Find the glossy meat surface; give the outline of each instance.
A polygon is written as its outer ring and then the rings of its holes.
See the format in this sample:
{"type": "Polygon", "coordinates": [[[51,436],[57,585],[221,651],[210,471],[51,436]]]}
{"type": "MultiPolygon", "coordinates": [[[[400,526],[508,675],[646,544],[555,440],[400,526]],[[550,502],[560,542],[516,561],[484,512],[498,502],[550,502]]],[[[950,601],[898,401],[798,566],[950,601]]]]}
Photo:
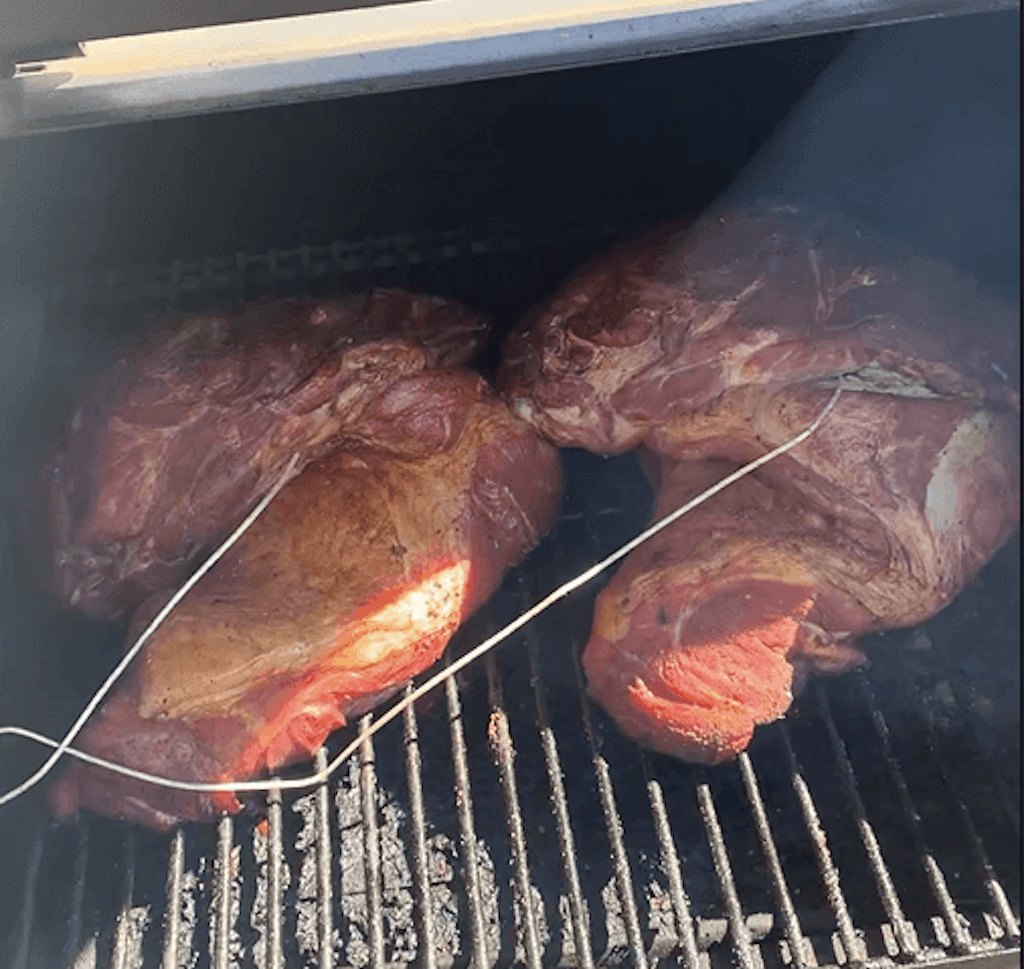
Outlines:
{"type": "Polygon", "coordinates": [[[972,282],[943,267],[891,251],[856,222],[788,207],[705,217],[696,225],[675,224],[599,256],[573,275],[550,299],[534,307],[506,340],[499,385],[517,412],[557,444],[617,455],[634,448],[667,419],[698,413],[729,390],[751,384],[773,386],[845,376],[867,390],[909,396],[961,396],[1019,410],[1019,393],[1000,375],[1018,355],[1019,309],[978,298],[972,282]]]}
{"type": "MultiPolygon", "coordinates": [[[[900,400],[881,394],[844,394],[830,418],[808,442],[714,496],[632,553],[599,597],[591,636],[583,658],[590,691],[630,735],[656,750],[711,764],[731,758],[749,742],[754,726],[782,717],[808,674],[842,672],[865,661],[855,644],[864,633],[922,623],[950,602],[1012,532],[1020,515],[1014,420],[977,410],[970,402],[900,400]]],[[[829,393],[801,388],[769,392],[756,388],[734,393],[750,411],[729,414],[734,455],[742,442],[749,450],[781,444],[807,425],[826,402],[829,393]]],[[[659,490],[655,518],[666,515],[738,467],[739,461],[716,456],[680,460],[647,450],[644,461],[659,490]]],[[[726,408],[706,414],[705,430],[726,408]]],[[[697,437],[686,442],[697,452],[704,442],[697,437]]]]}
{"type": "MultiPolygon", "coordinates": [[[[351,441],[312,463],[285,488],[241,540],[193,590],[146,645],[124,683],[87,726],[80,742],[90,752],[149,772],[194,780],[245,779],[310,756],[330,732],[373,706],[437,659],[459,623],[491,595],[505,571],[532,548],[551,523],[561,488],[556,449],[541,440],[471,372],[450,370],[424,373],[393,382],[368,427],[373,443],[351,441]]],[[[66,816],[83,807],[165,830],[180,820],[204,820],[241,807],[233,796],[185,794],[122,778],[102,769],[75,765],[57,783],[50,796],[57,815],[66,816]]],[[[145,606],[135,625],[158,608],[159,599],[145,606]]]]}
{"type": "Polygon", "coordinates": [[[395,380],[428,370],[465,364],[482,348],[489,331],[489,319],[454,301],[382,289],[368,295],[325,300],[293,299],[244,304],[231,311],[184,316],[104,373],[85,394],[67,429],[66,440],[44,469],[45,517],[53,554],[44,571],[61,602],[99,617],[115,618],[130,612],[148,595],[180,583],[196,553],[225,534],[268,491],[296,451],[305,463],[328,451],[376,406],[395,380]]]}
{"type": "Polygon", "coordinates": [[[844,671],[864,660],[855,643],[864,632],[920,624],[949,603],[1015,529],[1019,520],[1019,395],[1008,375],[1020,312],[979,298],[969,282],[937,266],[889,252],[863,229],[843,220],[785,208],[707,218],[687,231],[674,227],[613,251],[584,268],[510,336],[501,384],[514,409],[554,442],[613,455],[643,444],[645,465],[658,490],[657,518],[667,514],[733,470],[795,436],[815,419],[841,377],[846,393],[813,438],[729,488],[632,553],[599,598],[584,661],[590,691],[631,737],[660,751],[694,761],[716,764],[746,747],[755,725],[782,717],[808,673],[844,671]]]}

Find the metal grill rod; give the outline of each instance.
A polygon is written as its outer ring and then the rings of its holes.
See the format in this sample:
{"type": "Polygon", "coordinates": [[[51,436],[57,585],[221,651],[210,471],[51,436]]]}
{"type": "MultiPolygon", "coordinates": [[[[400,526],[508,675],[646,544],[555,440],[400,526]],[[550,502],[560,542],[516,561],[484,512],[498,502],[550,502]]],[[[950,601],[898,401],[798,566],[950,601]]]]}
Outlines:
{"type": "Polygon", "coordinates": [[[111,962],[112,969],[126,969],[128,962],[129,932],[134,889],[136,850],[136,834],[134,828],[129,828],[126,833],[123,852],[124,878],[121,888],[121,902],[115,928],[113,952],[111,962]]]}
{"type": "Polygon", "coordinates": [[[606,760],[599,752],[595,736],[576,646],[574,641],[570,647],[579,695],[584,729],[590,748],[606,830],[611,848],[615,881],[633,960],[637,969],[647,969],[648,962],[639,924],[639,916],[634,894],[632,876],[624,842],[624,833],[621,818],[617,808],[610,771],[606,760]]]}
{"type": "Polygon", "coordinates": [[[525,635],[528,649],[531,675],[541,741],[549,783],[560,853],[561,864],[572,928],[576,962],[579,969],[593,969],[594,965],[588,920],[588,915],[579,876],[574,836],[568,810],[568,802],[556,740],[549,721],[544,686],[539,667],[536,636],[529,630],[525,635]]]}
{"type": "Polygon", "coordinates": [[[530,969],[540,969],[542,958],[541,945],[534,904],[527,848],[513,762],[515,754],[504,703],[496,656],[492,653],[487,655],[485,663],[491,712],[488,728],[488,737],[497,763],[511,845],[515,888],[523,921],[526,962],[530,969]]]}
{"type": "Polygon", "coordinates": [[[487,969],[490,962],[486,942],[478,851],[473,814],[468,765],[468,756],[463,729],[461,703],[455,677],[451,675],[444,681],[449,718],[452,758],[456,784],[456,807],[458,816],[464,873],[467,894],[473,962],[474,969],[487,969]]]}
{"type": "Polygon", "coordinates": [[[910,958],[918,960],[924,957],[912,925],[905,918],[900,900],[860,795],[855,773],[845,745],[837,731],[825,693],[819,682],[815,687],[815,697],[838,763],[847,798],[852,808],[860,836],[864,845],[882,904],[893,930],[900,952],[910,958]]]}
{"type": "MultiPolygon", "coordinates": [[[[360,747],[360,800],[362,817],[364,880],[367,902],[367,913],[369,926],[371,966],[375,969],[384,969],[384,947],[381,848],[377,811],[377,786],[373,737],[367,737],[360,747]]],[[[366,714],[360,721],[359,728],[362,733],[368,731],[373,719],[372,714],[366,714]]]]}
{"type": "Polygon", "coordinates": [[[166,903],[163,944],[162,969],[178,969],[180,962],[179,953],[180,939],[181,906],[184,876],[184,835],[180,826],[172,836],[169,848],[167,873],[165,885],[166,903]]]}
{"type": "Polygon", "coordinates": [[[772,881],[773,890],[782,915],[785,933],[793,965],[800,969],[804,969],[808,965],[809,941],[805,939],[788,887],[778,854],[751,760],[745,751],[739,754],[739,766],[759,841],[772,881]]]}
{"type": "Polygon", "coordinates": [[[696,793],[699,811],[704,825],[732,938],[734,951],[742,969],[757,969],[758,962],[755,958],[750,934],[736,888],[728,855],[709,784],[706,779],[706,771],[705,780],[697,785],[696,793]]]}
{"type": "MultiPolygon", "coordinates": [[[[317,787],[315,794],[315,818],[317,863],[318,959],[320,969],[332,969],[334,961],[332,850],[329,792],[329,783],[325,781],[317,787]]],[[[316,766],[318,771],[325,770],[327,763],[327,752],[322,746],[316,753],[316,766]]]]}
{"type": "MultiPolygon", "coordinates": [[[[422,783],[422,763],[419,746],[418,728],[414,704],[406,706],[403,716],[403,731],[407,784],[410,806],[412,837],[413,872],[415,893],[418,943],[418,955],[423,969],[436,969],[434,917],[430,883],[426,839],[426,814],[422,783]]],[[[406,698],[413,690],[411,682],[404,691],[406,698]]]]}
{"type": "Polygon", "coordinates": [[[973,943],[949,891],[944,875],[925,839],[921,826],[919,813],[914,805],[899,762],[892,747],[888,725],[877,704],[872,688],[863,673],[858,671],[855,675],[870,714],[871,720],[881,744],[890,779],[895,789],[906,824],[934,897],[939,906],[942,918],[956,953],[962,955],[971,954],[974,950],[973,943]]]}
{"type": "Polygon", "coordinates": [[[283,969],[284,964],[283,949],[283,904],[284,882],[283,859],[283,831],[282,800],[280,791],[274,790],[268,795],[267,880],[267,906],[266,913],[267,923],[265,959],[267,969],[283,969]]]}
{"type": "Polygon", "coordinates": [[[645,778],[653,818],[662,856],[662,865],[668,879],[670,896],[675,916],[677,939],[685,969],[700,969],[700,954],[697,944],[693,919],[682,880],[680,864],[660,783],[652,774],[649,757],[641,750],[641,763],[645,778]]]}
{"type": "Polygon", "coordinates": [[[231,892],[232,878],[233,824],[230,816],[223,816],[217,826],[217,857],[215,871],[213,926],[213,964],[216,969],[229,969],[230,940],[232,925],[232,904],[231,892]]]}
{"type": "Polygon", "coordinates": [[[865,948],[854,927],[841,886],[839,873],[832,860],[825,831],[820,820],[809,789],[791,743],[786,722],[781,721],[779,727],[791,772],[792,783],[800,806],[822,878],[830,906],[836,919],[840,940],[848,963],[854,966],[862,965],[866,959],[865,948]]]}

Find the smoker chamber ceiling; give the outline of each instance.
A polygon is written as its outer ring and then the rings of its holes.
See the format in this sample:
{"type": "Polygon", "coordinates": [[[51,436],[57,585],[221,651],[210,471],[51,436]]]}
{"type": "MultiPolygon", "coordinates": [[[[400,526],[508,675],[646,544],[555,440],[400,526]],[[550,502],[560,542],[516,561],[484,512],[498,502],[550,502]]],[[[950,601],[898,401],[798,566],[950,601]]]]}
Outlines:
{"type": "MultiPolygon", "coordinates": [[[[1020,556],[1018,539],[990,564],[978,585],[926,629],[873,638],[871,672],[813,684],[784,722],[762,729],[737,763],[708,771],[647,754],[627,742],[583,694],[578,660],[596,589],[558,605],[498,653],[455,678],[372,740],[330,782],[303,796],[269,798],[266,823],[230,817],[214,827],[187,826],[168,839],[95,818],[60,828],[38,821],[33,837],[7,857],[24,872],[20,902],[12,910],[4,955],[13,969],[40,966],[403,966],[680,965],[684,967],[883,966],[950,961],[995,967],[1019,962],[1019,730],[1011,671],[1018,646],[1020,556]]],[[[630,224],[581,225],[534,235],[516,224],[488,233],[451,233],[247,254],[71,279],[52,296],[51,315],[79,322],[137,321],[147,308],[196,309],[243,296],[361,289],[370,284],[415,286],[428,279],[434,292],[484,293],[511,303],[553,271],[543,253],[572,251],[577,258],[646,221],[636,216],[630,224]]],[[[650,511],[650,491],[632,457],[609,460],[569,451],[567,496],[556,530],[459,635],[452,652],[468,647],[636,532],[650,511]]],[[[319,755],[319,765],[353,734],[319,755]]]]}

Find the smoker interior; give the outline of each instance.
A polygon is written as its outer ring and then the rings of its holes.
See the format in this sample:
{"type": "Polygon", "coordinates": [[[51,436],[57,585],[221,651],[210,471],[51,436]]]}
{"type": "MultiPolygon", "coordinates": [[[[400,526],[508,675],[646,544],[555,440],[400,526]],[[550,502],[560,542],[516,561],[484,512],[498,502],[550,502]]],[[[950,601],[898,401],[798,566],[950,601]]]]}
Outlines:
{"type": "MultiPolygon", "coordinates": [[[[37,791],[2,812],[5,864],[0,883],[0,963],[13,966],[328,966],[657,965],[873,965],[965,959],[981,965],[1020,963],[1020,533],[956,602],[924,627],[871,638],[868,671],[810,685],[784,721],[762,729],[738,762],[707,771],[639,751],[584,696],[577,659],[586,640],[598,579],[384,729],[324,787],[269,802],[265,814],[182,828],[170,838],[96,818],[54,826],[37,791]]],[[[499,334],[589,255],[666,217],[703,208],[722,193],[848,38],[828,37],[354,101],[61,136],[2,146],[5,199],[15,198],[0,278],[17,297],[4,311],[30,353],[5,373],[5,448],[9,449],[0,695],[4,719],[55,734],[64,729],[119,655],[123,629],[55,613],[33,578],[17,510],[39,459],[71,406],[74,383],[161,310],[196,310],[269,294],[325,294],[394,284],[451,296],[495,314],[499,334]]],[[[451,644],[454,656],[638,532],[650,514],[651,492],[632,455],[611,460],[565,451],[566,493],[557,527],[451,644]]],[[[957,232],[919,234],[933,255],[973,255],[968,269],[997,291],[1019,291],[1018,265],[950,199],[957,232]]],[[[989,53],[1020,27],[1016,15],[904,27],[952,50],[974,37],[989,53]]],[[[952,65],[938,104],[953,90],[980,116],[993,100],[1012,114],[1018,85],[986,93],[952,65]]],[[[4,790],[39,763],[39,753],[7,739],[0,747],[4,790]]],[[[326,758],[354,736],[353,728],[331,739],[326,758]]],[[[494,366],[497,339],[481,362],[494,366]]]]}

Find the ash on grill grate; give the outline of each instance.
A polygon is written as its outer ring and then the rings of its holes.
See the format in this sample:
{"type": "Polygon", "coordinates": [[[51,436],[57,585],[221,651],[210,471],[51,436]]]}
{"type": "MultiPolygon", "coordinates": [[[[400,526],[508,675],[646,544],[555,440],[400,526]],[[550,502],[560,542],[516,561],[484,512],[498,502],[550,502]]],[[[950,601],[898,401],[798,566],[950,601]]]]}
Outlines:
{"type": "MultiPolygon", "coordinates": [[[[576,656],[588,633],[598,580],[537,620],[499,654],[458,676],[380,733],[327,785],[301,797],[270,798],[266,821],[244,817],[160,837],[91,818],[73,827],[47,827],[9,854],[25,871],[23,898],[6,920],[2,959],[16,969],[32,966],[394,967],[663,965],[687,968],[882,965],[1014,952],[1019,946],[1019,540],[990,564],[979,583],[924,631],[876,637],[869,672],[812,684],[785,722],[763,728],[740,760],[709,772],[638,751],[582,693],[576,656]]],[[[317,292],[375,284],[415,284],[421,267],[432,288],[483,306],[504,304],[509,321],[574,262],[605,245],[608,233],[590,225],[574,247],[556,239],[559,260],[521,232],[463,233],[425,245],[410,239],[235,257],[71,284],[63,293],[59,313],[103,321],[111,340],[138,320],[140,307],[188,306],[288,290],[317,292]],[[525,272],[510,273],[507,253],[519,245],[525,272]]],[[[651,491],[635,460],[566,452],[567,491],[559,526],[452,644],[453,653],[473,645],[546,592],[634,535],[650,514],[651,491]]],[[[322,759],[355,733],[336,737],[322,759]]],[[[62,348],[69,372],[77,350],[62,348]]]]}
{"type": "MultiPolygon", "coordinates": [[[[974,738],[947,695],[941,724],[918,686],[925,660],[890,641],[876,643],[873,674],[812,686],[787,722],[763,729],[740,762],[707,772],[637,752],[580,694],[572,647],[586,631],[590,597],[579,596],[491,663],[418,712],[384,730],[341,775],[319,791],[271,806],[267,823],[225,820],[217,829],[188,828],[168,841],[98,821],[46,833],[34,877],[32,924],[21,966],[45,958],[33,934],[65,929],[64,964],[130,965],[383,966],[426,962],[423,938],[431,936],[429,965],[585,965],[622,960],[641,966],[672,957],[688,965],[823,965],[984,953],[1018,943],[1019,871],[1011,814],[977,784],[1001,766],[974,738]],[[967,793],[960,776],[966,751],[987,770],[969,773],[967,793]]],[[[488,615],[463,632],[464,645],[521,607],[527,584],[554,584],[574,563],[564,552],[571,540],[595,558],[633,523],[605,514],[598,542],[570,498],[560,530],[507,585],[488,615]]],[[[573,482],[589,479],[593,460],[578,454],[567,461],[573,482]]],[[[636,472],[627,458],[614,466],[616,488],[636,472]]]]}

